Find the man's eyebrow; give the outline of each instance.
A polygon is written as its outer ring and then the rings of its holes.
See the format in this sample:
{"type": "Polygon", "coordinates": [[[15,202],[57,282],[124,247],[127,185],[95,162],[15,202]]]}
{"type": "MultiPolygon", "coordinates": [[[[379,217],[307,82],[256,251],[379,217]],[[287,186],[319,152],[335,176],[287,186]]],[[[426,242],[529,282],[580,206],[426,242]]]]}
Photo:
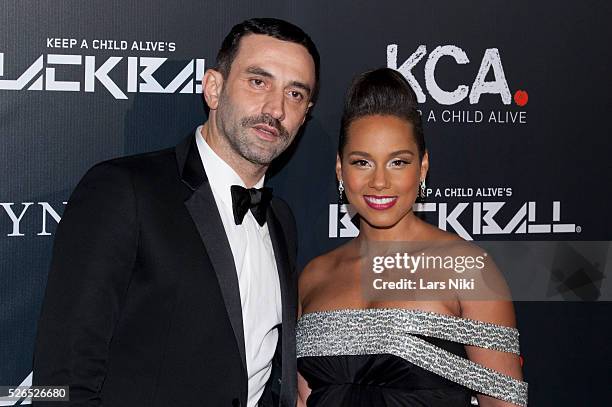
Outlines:
{"type": "Polygon", "coordinates": [[[247,73],[261,76],[271,78],[275,77],[271,74],[271,73],[257,66],[249,66],[246,70],[247,73]]]}
{"type": "MultiPolygon", "coordinates": [[[[246,69],[246,73],[265,77],[274,79],[274,75],[262,68],[257,66],[250,66],[246,69]]],[[[289,85],[303,90],[309,95],[312,93],[311,87],[304,83],[299,81],[292,81],[289,85]]]]}
{"type": "Polygon", "coordinates": [[[309,95],[310,95],[312,91],[310,87],[306,84],[298,81],[292,81],[290,84],[291,86],[296,87],[303,90],[309,95]]]}

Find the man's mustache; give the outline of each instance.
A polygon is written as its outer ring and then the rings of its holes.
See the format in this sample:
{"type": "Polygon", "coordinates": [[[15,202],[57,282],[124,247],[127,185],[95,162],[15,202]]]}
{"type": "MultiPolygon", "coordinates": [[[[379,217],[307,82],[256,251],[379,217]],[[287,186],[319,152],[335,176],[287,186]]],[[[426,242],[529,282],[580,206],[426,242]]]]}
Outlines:
{"type": "Polygon", "coordinates": [[[278,119],[276,119],[268,114],[261,114],[261,115],[246,117],[241,120],[241,125],[244,127],[250,127],[254,126],[258,124],[264,124],[274,128],[278,131],[279,137],[286,139],[289,135],[288,131],[282,125],[278,119]]]}

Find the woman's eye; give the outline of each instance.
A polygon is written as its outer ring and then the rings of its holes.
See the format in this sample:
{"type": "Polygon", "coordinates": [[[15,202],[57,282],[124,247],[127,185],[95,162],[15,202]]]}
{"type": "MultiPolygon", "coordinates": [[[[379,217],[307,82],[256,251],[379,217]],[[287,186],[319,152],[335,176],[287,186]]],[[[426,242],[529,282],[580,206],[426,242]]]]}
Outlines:
{"type": "Polygon", "coordinates": [[[411,163],[405,160],[397,159],[391,162],[391,166],[398,167],[399,167],[410,164],[411,163]]]}
{"type": "Polygon", "coordinates": [[[355,160],[351,162],[351,164],[360,167],[364,167],[369,165],[369,163],[367,160],[359,159],[360,160],[355,160]]]}

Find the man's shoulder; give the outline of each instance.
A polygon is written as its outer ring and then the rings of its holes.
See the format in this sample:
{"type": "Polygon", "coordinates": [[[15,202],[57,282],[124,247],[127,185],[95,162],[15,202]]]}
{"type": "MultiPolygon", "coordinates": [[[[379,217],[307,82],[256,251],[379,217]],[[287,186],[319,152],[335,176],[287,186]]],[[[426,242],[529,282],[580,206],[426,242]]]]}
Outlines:
{"type": "Polygon", "coordinates": [[[174,174],[178,172],[175,150],[175,147],[161,150],[110,159],[98,163],[92,166],[87,172],[85,176],[97,173],[104,173],[109,176],[120,177],[158,177],[162,174],[174,174]]]}
{"type": "Polygon", "coordinates": [[[95,191],[99,194],[106,194],[111,196],[128,191],[145,190],[152,188],[166,188],[175,184],[179,173],[174,148],[168,148],[162,150],[110,159],[97,163],[88,169],[79,182],[70,199],[74,199],[74,193],[78,191],[95,191]]]}
{"type": "Polygon", "coordinates": [[[150,169],[170,163],[176,166],[176,160],[175,147],[173,147],[155,151],[114,158],[97,163],[94,167],[102,166],[105,167],[114,167],[114,168],[127,170],[150,169]]]}

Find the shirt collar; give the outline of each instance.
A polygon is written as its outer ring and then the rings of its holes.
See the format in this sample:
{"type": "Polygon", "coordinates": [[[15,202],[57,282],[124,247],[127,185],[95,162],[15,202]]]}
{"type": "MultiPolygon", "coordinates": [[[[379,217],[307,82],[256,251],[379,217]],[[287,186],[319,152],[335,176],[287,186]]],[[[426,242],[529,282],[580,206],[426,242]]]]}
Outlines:
{"type": "MultiPolygon", "coordinates": [[[[210,185],[214,195],[222,200],[226,205],[232,206],[231,185],[239,185],[246,188],[246,185],[234,169],[221,158],[214,151],[206,142],[201,131],[203,127],[202,125],[196,129],[195,134],[197,147],[210,185]]],[[[265,175],[254,185],[254,188],[260,188],[264,185],[265,175]]]]}

